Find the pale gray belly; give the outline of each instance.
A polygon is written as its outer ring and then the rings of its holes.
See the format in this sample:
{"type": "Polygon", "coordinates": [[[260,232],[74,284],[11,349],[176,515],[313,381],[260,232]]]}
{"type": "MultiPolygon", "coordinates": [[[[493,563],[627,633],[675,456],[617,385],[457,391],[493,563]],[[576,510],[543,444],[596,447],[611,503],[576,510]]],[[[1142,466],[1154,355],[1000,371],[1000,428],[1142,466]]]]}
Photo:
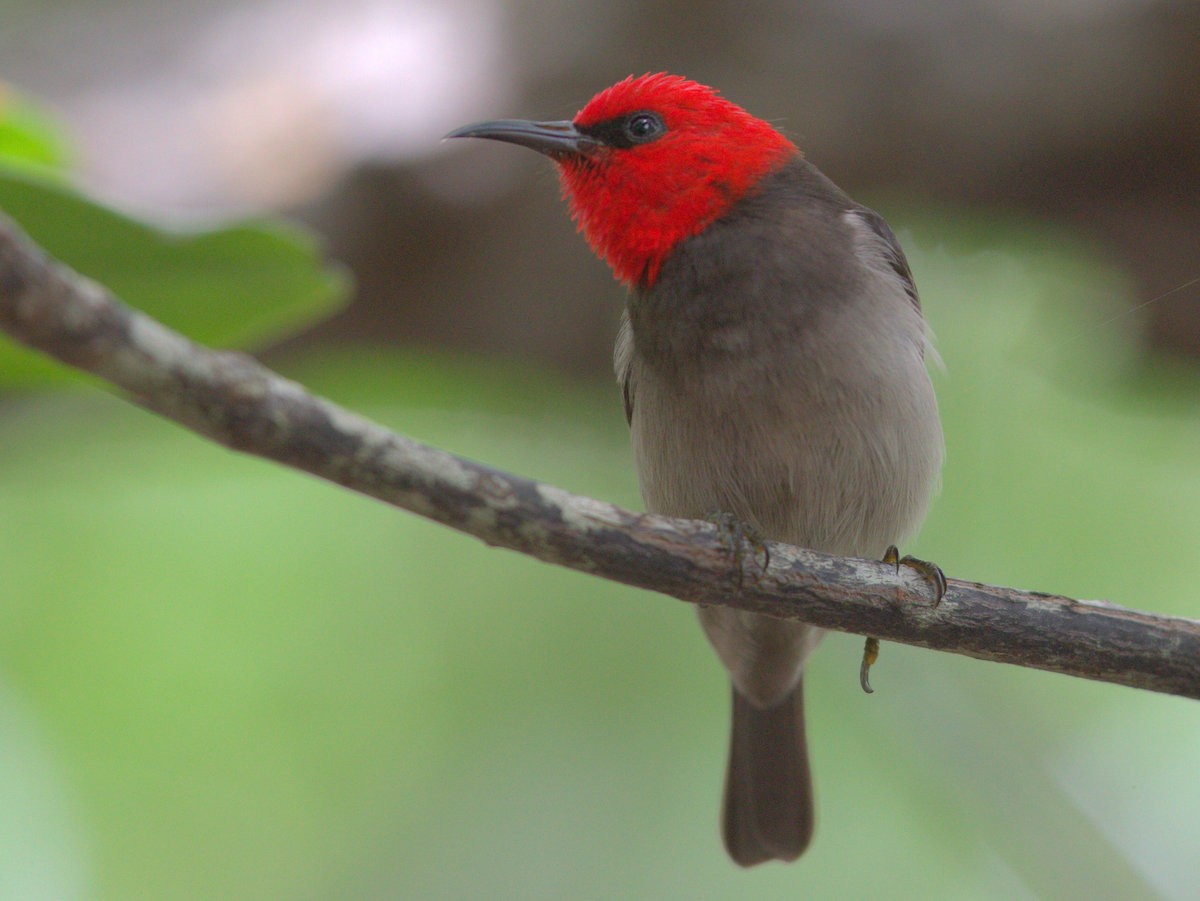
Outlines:
{"type": "Polygon", "coordinates": [[[699,518],[716,511],[730,513],[760,530],[765,537],[835,554],[879,557],[889,544],[902,544],[922,521],[941,462],[941,436],[932,389],[923,371],[908,384],[919,389],[904,396],[882,389],[874,396],[818,398],[805,389],[778,392],[768,399],[693,390],[684,399],[645,371],[639,373],[631,430],[642,495],[649,509],[666,514],[699,518]]]}

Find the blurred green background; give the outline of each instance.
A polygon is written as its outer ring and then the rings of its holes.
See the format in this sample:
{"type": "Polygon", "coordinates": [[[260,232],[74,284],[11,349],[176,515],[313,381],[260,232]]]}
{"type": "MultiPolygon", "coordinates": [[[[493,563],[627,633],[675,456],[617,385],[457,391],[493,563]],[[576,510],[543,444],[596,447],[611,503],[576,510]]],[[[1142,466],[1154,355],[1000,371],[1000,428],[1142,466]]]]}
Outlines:
{"type": "MultiPolygon", "coordinates": [[[[1200,803],[1200,722],[1193,702],[885,644],[870,698],[858,689],[859,638],[832,635],[809,666],[809,729],[820,811],[816,843],[799,864],[740,871],[723,856],[716,828],[729,713],[727,682],[685,604],[528,561],[271,464],[229,453],[0,343],[0,899],[844,898],[1194,898],[1200,803]]],[[[322,201],[291,207],[354,267],[360,293],[345,311],[347,277],[296,227],[249,222],[210,230],[163,230],[89,202],[75,185],[107,190],[88,158],[87,120],[60,99],[54,116],[8,92],[0,106],[0,204],[53,252],[200,341],[267,349],[270,363],[318,392],[420,440],[585,494],[639,506],[619,398],[602,361],[621,294],[572,234],[545,170],[499,156],[466,187],[437,181],[452,169],[479,169],[481,157],[457,155],[381,177],[373,162],[322,201]],[[365,343],[382,320],[356,309],[391,281],[417,328],[365,343]],[[445,270],[435,253],[493,239],[505,255],[473,274],[445,270]],[[496,326],[434,302],[480,287],[515,321],[496,326]],[[361,216],[361,196],[382,183],[384,200],[409,199],[410,224],[361,216]],[[526,203],[551,211],[530,258],[506,252],[525,239],[526,203]],[[496,328],[547,337],[548,351],[498,340],[496,328]],[[395,280],[365,266],[378,255],[421,273],[395,280]],[[464,198],[474,191],[499,207],[502,224],[464,198]],[[467,237],[443,209],[457,209],[484,237],[467,237]],[[439,322],[461,325],[461,342],[435,340],[439,322]],[[560,251],[581,267],[565,282],[555,269],[560,251]]],[[[912,552],[937,561],[951,575],[1196,617],[1200,561],[1200,381],[1194,361],[1156,353],[1144,340],[1147,312],[1161,305],[1096,236],[1028,210],[968,208],[881,175],[861,192],[901,232],[946,369],[934,371],[949,450],[941,494],[912,552]]],[[[208,218],[281,206],[231,202],[205,211],[208,218]]],[[[129,203],[181,218],[183,212],[143,197],[129,203]]],[[[518,100],[492,115],[522,114],[518,100]]]]}

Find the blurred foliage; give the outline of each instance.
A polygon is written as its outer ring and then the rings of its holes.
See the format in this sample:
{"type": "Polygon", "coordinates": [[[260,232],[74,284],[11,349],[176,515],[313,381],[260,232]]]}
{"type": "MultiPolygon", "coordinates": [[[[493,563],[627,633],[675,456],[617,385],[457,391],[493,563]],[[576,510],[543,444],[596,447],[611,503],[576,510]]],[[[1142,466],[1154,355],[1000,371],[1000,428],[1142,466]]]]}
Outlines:
{"type": "MultiPolygon", "coordinates": [[[[1193,764],[1200,728],[1190,702],[886,644],[871,698],[857,690],[859,639],[834,634],[812,661],[807,685],[820,821],[815,845],[801,863],[739,872],[721,852],[716,830],[728,715],[727,682],[686,606],[495,549],[277,466],[232,454],[101,392],[21,393],[0,408],[0,899],[795,898],[1190,897],[1200,795],[1193,764]]],[[[1195,373],[1140,359],[1110,325],[1127,307],[1125,286],[1067,235],[902,206],[884,206],[904,235],[947,369],[936,376],[949,448],[943,490],[914,553],[939,561],[950,575],[1049,590],[1195,616],[1198,564],[1187,543],[1200,527],[1199,387],[1195,373]]],[[[289,375],[416,438],[593,496],[638,505],[616,388],[579,384],[514,362],[361,349],[292,360],[289,375]]],[[[339,280],[317,268],[305,243],[271,228],[186,237],[153,231],[47,184],[5,174],[0,199],[38,238],[132,302],[173,297],[163,316],[198,337],[248,338],[316,314],[339,280]]]]}
{"type": "Polygon", "coordinates": [[[70,158],[65,137],[56,123],[38,107],[28,101],[9,85],[0,81],[0,159],[7,167],[24,169],[47,176],[61,174],[67,168],[70,158]]]}
{"type": "MultiPolygon", "coordinates": [[[[276,222],[246,223],[203,231],[182,232],[145,224],[93,201],[68,184],[63,173],[54,169],[67,158],[51,124],[28,104],[15,99],[11,91],[0,91],[0,208],[52,256],[109,288],[123,301],[172,326],[198,342],[221,347],[252,346],[295,333],[330,314],[347,300],[349,284],[345,272],[322,261],[315,239],[297,227],[276,222]]],[[[69,374],[67,370],[0,337],[0,386],[60,379],[69,374]]]]}

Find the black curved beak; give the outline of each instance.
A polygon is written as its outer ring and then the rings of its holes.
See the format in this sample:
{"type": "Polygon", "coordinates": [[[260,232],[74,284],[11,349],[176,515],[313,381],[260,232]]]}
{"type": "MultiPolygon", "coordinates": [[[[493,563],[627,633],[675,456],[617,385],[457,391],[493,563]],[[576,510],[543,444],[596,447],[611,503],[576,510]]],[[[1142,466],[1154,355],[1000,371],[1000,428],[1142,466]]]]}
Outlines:
{"type": "Polygon", "coordinates": [[[571,121],[538,122],[526,120],[503,119],[478,123],[462,127],[447,134],[446,138],[474,137],[501,141],[527,147],[556,159],[587,155],[603,145],[596,139],[579,131],[571,121]]]}

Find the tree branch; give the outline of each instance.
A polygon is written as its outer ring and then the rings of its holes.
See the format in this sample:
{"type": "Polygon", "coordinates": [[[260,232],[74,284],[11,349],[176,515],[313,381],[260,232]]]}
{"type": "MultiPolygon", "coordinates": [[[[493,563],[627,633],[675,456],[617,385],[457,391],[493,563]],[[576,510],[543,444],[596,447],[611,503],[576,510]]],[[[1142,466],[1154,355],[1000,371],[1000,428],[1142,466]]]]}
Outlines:
{"type": "Polygon", "coordinates": [[[1109,604],[951,580],[942,604],[933,606],[931,588],[916,572],[871,561],[835,557],[771,542],[769,567],[748,562],[742,579],[715,525],[636,513],[484,466],[412,441],[311,394],[242,354],[205,349],[113,298],[106,290],[50,259],[0,215],[0,326],[18,341],[120,387],[135,402],[232,449],[274,460],[501,546],[554,563],[698,604],[723,605],[929,648],[1200,699],[1200,622],[1134,611],[1109,604]]]}

